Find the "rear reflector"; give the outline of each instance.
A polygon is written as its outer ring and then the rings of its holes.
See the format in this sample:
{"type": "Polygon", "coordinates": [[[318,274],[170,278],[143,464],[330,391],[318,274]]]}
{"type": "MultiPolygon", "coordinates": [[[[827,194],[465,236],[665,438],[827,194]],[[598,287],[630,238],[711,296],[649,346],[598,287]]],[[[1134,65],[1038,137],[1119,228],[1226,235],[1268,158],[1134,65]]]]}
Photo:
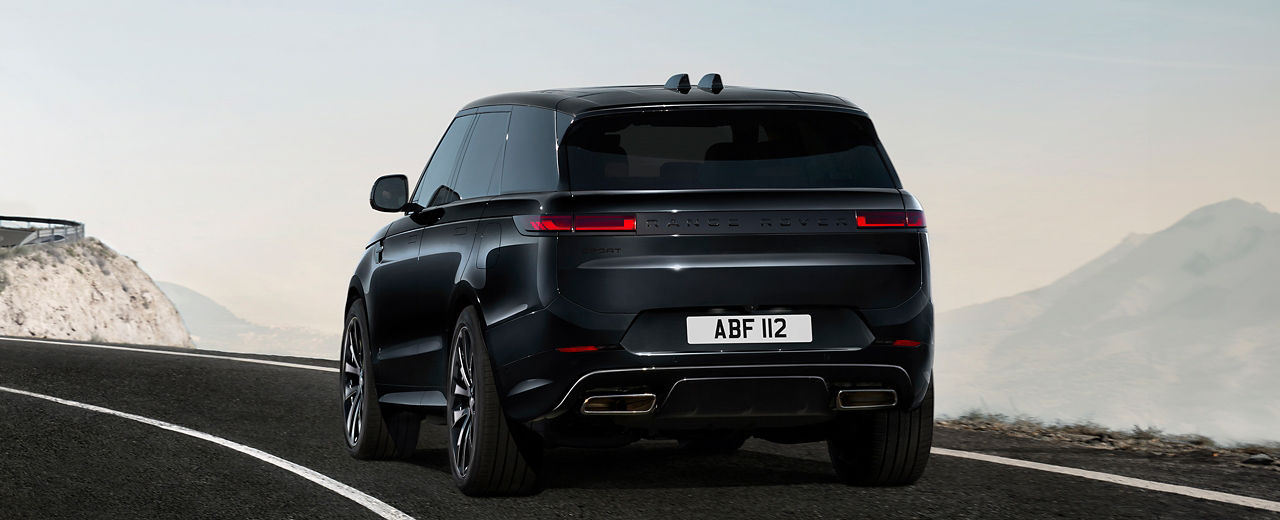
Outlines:
{"type": "Polygon", "coordinates": [[[907,227],[925,227],[925,220],[923,212],[919,210],[868,210],[856,212],[856,218],[857,226],[861,228],[907,227]]]}
{"type": "Polygon", "coordinates": [[[600,349],[595,346],[574,346],[572,347],[561,347],[556,349],[557,351],[561,352],[572,353],[583,352],[596,351],[600,349]]]}
{"type": "Polygon", "coordinates": [[[892,345],[900,347],[917,347],[923,344],[919,341],[901,339],[893,341],[892,345]]]}
{"type": "Polygon", "coordinates": [[[515,219],[520,228],[526,231],[636,231],[636,219],[634,215],[580,215],[576,216],[560,215],[536,215],[532,216],[517,216],[515,219]]]}

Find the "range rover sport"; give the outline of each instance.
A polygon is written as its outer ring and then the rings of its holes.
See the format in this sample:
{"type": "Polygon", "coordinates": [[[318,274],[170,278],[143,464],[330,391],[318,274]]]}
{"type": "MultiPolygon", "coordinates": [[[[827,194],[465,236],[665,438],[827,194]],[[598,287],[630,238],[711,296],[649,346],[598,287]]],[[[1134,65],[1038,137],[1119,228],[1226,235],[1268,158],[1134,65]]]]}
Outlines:
{"type": "Polygon", "coordinates": [[[640,439],[672,439],[691,451],[733,452],[750,436],[781,443],[826,442],[837,476],[853,485],[904,485],[922,476],[931,445],[933,323],[925,223],[921,205],[903,188],[866,113],[843,98],[822,94],[725,86],[715,73],[695,85],[682,73],[662,85],[534,91],[493,96],[470,103],[454,117],[412,191],[405,175],[381,176],[373,186],[369,204],[376,210],[402,214],[371,237],[349,285],[340,366],[345,445],[357,459],[412,455],[424,418],[446,425],[452,477],[462,492],[473,495],[521,494],[535,491],[544,448],[558,446],[621,446],[640,439]]]}

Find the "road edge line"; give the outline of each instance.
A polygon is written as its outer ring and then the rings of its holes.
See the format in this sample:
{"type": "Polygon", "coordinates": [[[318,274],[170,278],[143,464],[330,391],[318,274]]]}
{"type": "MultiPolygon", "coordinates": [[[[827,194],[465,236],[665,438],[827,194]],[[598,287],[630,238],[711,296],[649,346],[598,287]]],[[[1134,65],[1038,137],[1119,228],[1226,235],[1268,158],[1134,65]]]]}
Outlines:
{"type": "Polygon", "coordinates": [[[313,470],[261,450],[213,435],[164,421],[93,405],[23,390],[0,386],[0,391],[44,400],[64,405],[127,419],[210,442],[250,456],[290,472],[323,487],[360,505],[387,520],[415,520],[411,516],[384,502],[361,491],[313,470]]]}
{"type": "Polygon", "coordinates": [[[26,343],[35,343],[105,349],[179,356],[227,360],[241,362],[329,372],[338,372],[337,367],[329,367],[260,359],[197,353],[193,352],[181,352],[112,345],[36,339],[16,338],[8,337],[0,339],[10,341],[26,343]]]}
{"type": "Polygon", "coordinates": [[[1158,482],[1094,471],[1003,457],[987,454],[933,447],[932,454],[955,457],[1078,477],[1148,490],[1181,495],[1201,499],[1275,512],[1280,512],[1280,502],[1185,486],[1158,482]]]}

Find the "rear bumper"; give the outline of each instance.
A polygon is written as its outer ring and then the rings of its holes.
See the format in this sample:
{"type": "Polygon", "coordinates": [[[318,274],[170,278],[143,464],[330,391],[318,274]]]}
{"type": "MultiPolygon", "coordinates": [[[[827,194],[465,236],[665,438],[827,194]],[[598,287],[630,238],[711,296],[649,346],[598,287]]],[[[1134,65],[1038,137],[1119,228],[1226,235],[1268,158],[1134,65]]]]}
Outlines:
{"type": "MultiPolygon", "coordinates": [[[[551,411],[532,421],[552,420],[567,414],[585,414],[583,403],[593,396],[620,394],[655,396],[655,405],[640,412],[609,414],[615,424],[657,432],[687,430],[754,430],[800,426],[828,422],[841,412],[835,395],[842,390],[869,389],[887,389],[889,393],[910,392],[910,379],[902,367],[885,365],[822,364],[818,365],[765,365],[683,366],[600,370],[580,377],[551,411]]],[[[897,406],[896,399],[885,407],[897,406]]]]}
{"type": "MultiPolygon", "coordinates": [[[[924,364],[902,363],[889,364],[840,362],[839,358],[870,357],[876,354],[863,352],[777,353],[770,355],[724,355],[719,359],[687,359],[694,356],[681,356],[677,359],[658,359],[619,352],[556,353],[543,356],[571,366],[582,366],[577,360],[565,359],[571,356],[600,358],[591,361],[614,367],[591,370],[574,377],[574,369],[558,369],[564,376],[558,377],[549,370],[532,370],[532,359],[528,366],[508,366],[501,371],[505,379],[518,379],[506,393],[504,407],[509,417],[519,422],[531,422],[580,413],[583,400],[592,396],[622,394],[654,394],[657,407],[646,416],[656,421],[670,418],[668,410],[691,408],[710,415],[736,415],[744,417],[785,416],[787,410],[794,410],[796,414],[830,418],[837,409],[835,397],[839,390],[883,388],[893,390],[898,397],[895,406],[909,409],[919,404],[931,377],[924,364]],[[779,380],[812,379],[823,389],[821,398],[813,399],[805,391],[782,385],[774,393],[756,394],[748,402],[698,401],[699,396],[725,391],[714,386],[702,388],[706,393],[693,392],[694,403],[685,403],[691,391],[679,389],[693,381],[747,381],[762,388],[770,388],[779,380]],[[623,362],[623,357],[640,358],[623,362]]],[[[918,346],[913,354],[927,354],[926,349],[918,346]]]]}
{"type": "Polygon", "coordinates": [[[654,394],[657,404],[650,413],[608,418],[614,422],[642,429],[741,427],[749,429],[828,421],[839,412],[835,398],[840,389],[883,388],[896,392],[896,408],[912,409],[923,400],[933,372],[932,306],[923,292],[924,299],[897,309],[860,313],[877,339],[917,338],[924,343],[913,348],[874,344],[858,348],[829,348],[809,350],[764,350],[740,352],[639,353],[621,349],[569,353],[556,351],[555,347],[583,345],[618,345],[635,316],[594,313],[565,301],[491,327],[487,334],[504,409],[511,420],[527,424],[580,415],[583,400],[594,395],[625,394],[654,394]],[[707,379],[743,381],[761,389],[741,392],[734,383],[690,385],[690,381],[707,379]],[[716,394],[746,396],[737,402],[702,397],[716,394]],[[807,378],[816,384],[798,384],[796,378],[807,378]]]}

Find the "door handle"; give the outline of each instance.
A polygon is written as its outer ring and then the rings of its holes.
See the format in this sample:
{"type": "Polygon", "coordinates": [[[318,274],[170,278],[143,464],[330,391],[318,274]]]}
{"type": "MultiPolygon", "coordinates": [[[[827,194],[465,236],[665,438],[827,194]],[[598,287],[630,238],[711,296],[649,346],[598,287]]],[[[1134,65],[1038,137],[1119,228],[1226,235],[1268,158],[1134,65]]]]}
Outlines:
{"type": "Polygon", "coordinates": [[[381,241],[377,243],[375,251],[375,261],[379,264],[383,262],[383,253],[385,246],[381,241]]]}

